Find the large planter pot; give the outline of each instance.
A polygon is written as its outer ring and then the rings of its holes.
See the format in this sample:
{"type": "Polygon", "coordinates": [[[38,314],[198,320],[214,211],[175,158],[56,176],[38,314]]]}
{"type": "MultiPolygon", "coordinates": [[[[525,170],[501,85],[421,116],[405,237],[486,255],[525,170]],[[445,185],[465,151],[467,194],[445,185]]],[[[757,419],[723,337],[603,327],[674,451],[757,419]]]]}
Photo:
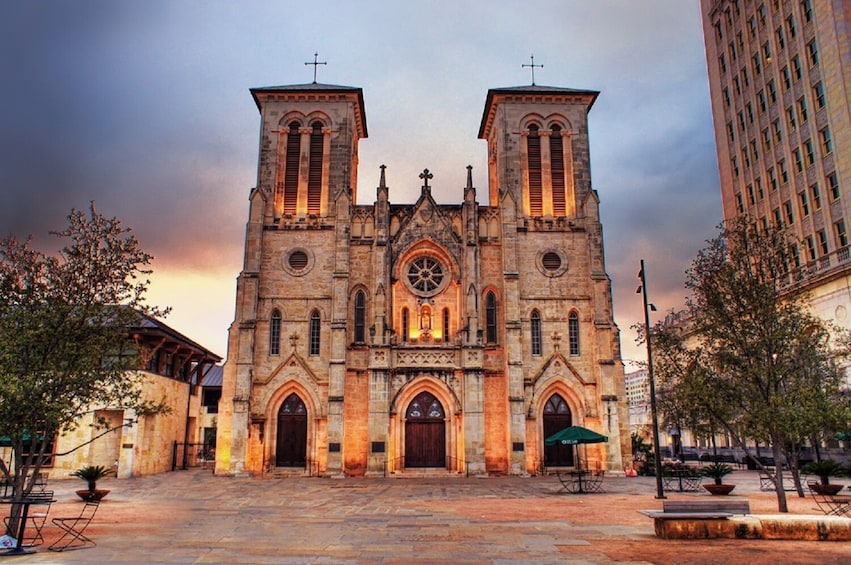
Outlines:
{"type": "Polygon", "coordinates": [[[732,484],[722,484],[720,485],[712,483],[707,483],[702,485],[704,489],[705,489],[713,495],[728,495],[736,486],[732,484]]]}
{"type": "Polygon", "coordinates": [[[80,498],[85,501],[98,501],[105,497],[110,491],[105,489],[97,489],[93,491],[87,489],[74,491],[80,498]]]}
{"type": "Polygon", "coordinates": [[[845,486],[841,484],[830,484],[814,483],[811,487],[814,491],[820,494],[829,495],[835,495],[845,486]]]}

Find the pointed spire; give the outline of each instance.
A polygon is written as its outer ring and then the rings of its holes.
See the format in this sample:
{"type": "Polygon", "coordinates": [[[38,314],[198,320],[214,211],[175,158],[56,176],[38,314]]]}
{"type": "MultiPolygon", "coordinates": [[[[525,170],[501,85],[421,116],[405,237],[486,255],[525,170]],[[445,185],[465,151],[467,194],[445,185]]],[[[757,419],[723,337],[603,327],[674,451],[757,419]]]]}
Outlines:
{"type": "Polygon", "coordinates": [[[467,185],[466,185],[468,189],[472,189],[473,188],[472,179],[472,169],[473,169],[472,165],[467,165],[466,170],[467,168],[467,185]]]}
{"type": "Polygon", "coordinates": [[[382,164],[381,166],[380,164],[380,179],[379,188],[386,188],[385,173],[386,165],[382,164]]]}

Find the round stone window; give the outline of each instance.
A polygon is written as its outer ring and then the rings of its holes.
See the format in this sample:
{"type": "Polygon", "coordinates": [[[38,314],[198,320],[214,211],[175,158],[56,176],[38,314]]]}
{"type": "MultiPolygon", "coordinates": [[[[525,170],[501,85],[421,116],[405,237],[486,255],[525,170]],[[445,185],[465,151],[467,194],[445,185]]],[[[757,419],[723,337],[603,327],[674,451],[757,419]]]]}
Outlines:
{"type": "Polygon", "coordinates": [[[283,265],[284,269],[290,274],[296,276],[300,276],[306,274],[312,269],[314,262],[313,254],[309,250],[302,248],[296,248],[289,251],[284,258],[283,265]]]}
{"type": "Polygon", "coordinates": [[[539,270],[544,275],[550,277],[557,277],[562,275],[567,271],[568,265],[567,257],[562,249],[543,249],[538,252],[536,259],[536,263],[539,270]]]}
{"type": "Polygon", "coordinates": [[[408,284],[414,292],[422,296],[432,296],[441,290],[447,279],[444,266],[436,259],[430,256],[420,256],[412,261],[408,266],[406,272],[406,279],[408,284]]]}

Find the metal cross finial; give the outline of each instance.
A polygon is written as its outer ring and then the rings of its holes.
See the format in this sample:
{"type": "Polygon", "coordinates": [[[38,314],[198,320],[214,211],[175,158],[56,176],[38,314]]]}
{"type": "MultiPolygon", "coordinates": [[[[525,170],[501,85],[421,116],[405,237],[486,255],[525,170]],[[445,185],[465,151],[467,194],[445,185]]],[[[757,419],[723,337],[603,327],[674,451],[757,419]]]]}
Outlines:
{"type": "Polygon", "coordinates": [[[433,178],[433,174],[431,174],[427,168],[421,173],[420,172],[419,178],[423,179],[424,183],[423,188],[429,188],[428,180],[433,178]]]}
{"type": "Polygon", "coordinates": [[[534,62],[534,54],[530,55],[531,60],[531,64],[522,64],[521,67],[530,67],[531,69],[532,84],[534,87],[535,83],[535,79],[534,70],[536,67],[539,68],[543,68],[543,64],[536,65],[534,62]]]}
{"type": "Polygon", "coordinates": [[[327,65],[327,62],[318,62],[318,53],[314,53],[314,62],[304,62],[305,66],[310,65],[314,65],[314,76],[313,83],[316,84],[317,82],[317,67],[320,65],[327,65]]]}

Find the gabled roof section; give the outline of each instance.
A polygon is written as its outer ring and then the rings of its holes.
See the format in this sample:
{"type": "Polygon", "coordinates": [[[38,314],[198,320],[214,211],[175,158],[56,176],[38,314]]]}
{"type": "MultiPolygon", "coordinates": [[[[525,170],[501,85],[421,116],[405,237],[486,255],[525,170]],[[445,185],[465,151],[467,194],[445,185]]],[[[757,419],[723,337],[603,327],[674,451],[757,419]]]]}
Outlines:
{"type": "Polygon", "coordinates": [[[425,239],[430,239],[444,247],[454,255],[456,261],[460,259],[459,248],[462,242],[452,227],[452,223],[446,212],[453,207],[438,205],[432,196],[431,191],[427,188],[421,191],[421,196],[414,205],[410,207],[411,213],[401,224],[398,231],[393,237],[393,248],[398,253],[402,253],[416,243],[425,239]]]}
{"type": "Polygon", "coordinates": [[[208,387],[221,387],[223,382],[223,366],[219,365],[214,365],[204,374],[201,382],[201,386],[208,387]]]}
{"type": "Polygon", "coordinates": [[[170,343],[184,351],[189,351],[198,362],[217,363],[223,360],[220,356],[205,348],[159,320],[145,314],[137,312],[139,322],[129,327],[129,333],[138,340],[151,341],[155,340],[170,343]]]}
{"type": "Polygon", "coordinates": [[[251,88],[250,91],[257,107],[262,112],[261,102],[263,98],[275,95],[303,94],[324,95],[330,94],[353,95],[357,96],[357,106],[356,113],[358,120],[358,127],[361,139],[368,137],[364,101],[362,88],[318,83],[307,83],[305,84],[272,86],[251,88]]]}
{"type": "Polygon", "coordinates": [[[575,89],[570,88],[536,85],[522,86],[489,89],[478,135],[478,139],[487,139],[487,135],[493,120],[496,98],[510,96],[547,96],[583,99],[587,105],[586,111],[590,110],[593,104],[600,93],[599,91],[575,89]]]}

